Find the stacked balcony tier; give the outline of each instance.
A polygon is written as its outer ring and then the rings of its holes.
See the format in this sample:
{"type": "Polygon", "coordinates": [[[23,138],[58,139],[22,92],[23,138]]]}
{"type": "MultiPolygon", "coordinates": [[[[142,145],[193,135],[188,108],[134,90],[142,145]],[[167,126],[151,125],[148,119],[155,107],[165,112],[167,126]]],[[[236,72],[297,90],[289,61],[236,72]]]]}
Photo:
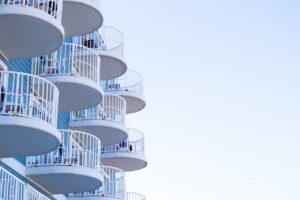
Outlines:
{"type": "Polygon", "coordinates": [[[49,200],[51,199],[47,197],[38,191],[28,184],[24,182],[14,175],[2,167],[0,167],[0,199],[3,200],[49,200]]]}
{"type": "Polygon", "coordinates": [[[66,35],[67,36],[79,36],[98,30],[101,26],[103,22],[103,17],[100,10],[100,0],[63,0],[63,8],[62,23],[65,29],[66,35]]]}
{"type": "Polygon", "coordinates": [[[71,113],[71,117],[69,127],[75,130],[84,131],[92,134],[101,139],[102,144],[114,144],[122,141],[127,138],[127,128],[125,127],[126,103],[125,99],[115,94],[105,93],[102,103],[95,107],[83,110],[75,111],[71,113]]]}
{"type": "Polygon", "coordinates": [[[95,200],[99,199],[104,200],[124,200],[125,198],[125,173],[121,170],[120,169],[106,166],[103,167],[104,173],[104,182],[101,188],[98,189],[93,191],[80,193],[74,193],[68,194],[68,200],[95,200]]]}
{"type": "Polygon", "coordinates": [[[139,170],[147,166],[147,159],[145,158],[144,149],[144,134],[141,132],[135,129],[128,129],[128,138],[122,142],[117,144],[109,145],[103,145],[102,148],[102,156],[101,160],[104,165],[107,165],[119,168],[120,169],[127,172],[132,171],[139,170]]]}
{"type": "Polygon", "coordinates": [[[127,109],[127,114],[134,113],[139,111],[145,108],[146,104],[146,102],[143,95],[143,83],[141,74],[137,72],[132,70],[128,70],[125,74],[120,77],[116,79],[106,81],[102,81],[102,87],[103,85],[105,91],[108,92],[112,92],[117,94],[125,98],[126,100],[127,109]]]}
{"type": "Polygon", "coordinates": [[[65,43],[56,52],[33,59],[32,64],[32,73],[39,76],[43,77],[56,85],[60,92],[59,107],[59,111],[70,111],[83,109],[94,106],[100,103],[103,97],[103,93],[102,89],[99,85],[100,63],[100,56],[93,50],[83,46],[75,44],[65,43]]]}
{"type": "Polygon", "coordinates": [[[145,196],[141,194],[130,192],[126,192],[126,196],[125,200],[146,200],[145,196]]]}
{"type": "Polygon", "coordinates": [[[71,192],[81,192],[93,190],[99,188],[103,182],[103,172],[100,165],[100,153],[101,155],[100,146],[100,140],[94,136],[87,133],[67,130],[61,130],[62,136],[61,140],[62,142],[56,150],[46,154],[31,157],[27,157],[26,162],[27,169],[26,170],[26,175],[31,179],[53,194],[63,194],[71,192]]]}
{"type": "Polygon", "coordinates": [[[73,38],[74,42],[93,49],[100,55],[101,59],[101,80],[108,80],[116,78],[122,75],[126,72],[127,68],[127,64],[124,60],[123,55],[124,41],[123,34],[115,28],[108,26],[103,26],[99,31],[82,36],[73,38]]]}
{"type": "Polygon", "coordinates": [[[0,0],[0,55],[1,55],[8,60],[19,58],[39,56],[53,51],[59,47],[62,44],[64,36],[64,29],[61,24],[62,10],[62,0],[0,0]]]}
{"type": "Polygon", "coordinates": [[[0,157],[26,156],[39,154],[51,151],[59,146],[60,138],[60,133],[56,130],[57,120],[57,112],[59,92],[57,88],[49,81],[33,75],[23,73],[3,71],[0,74],[0,87],[1,91],[0,106],[0,157]]]}

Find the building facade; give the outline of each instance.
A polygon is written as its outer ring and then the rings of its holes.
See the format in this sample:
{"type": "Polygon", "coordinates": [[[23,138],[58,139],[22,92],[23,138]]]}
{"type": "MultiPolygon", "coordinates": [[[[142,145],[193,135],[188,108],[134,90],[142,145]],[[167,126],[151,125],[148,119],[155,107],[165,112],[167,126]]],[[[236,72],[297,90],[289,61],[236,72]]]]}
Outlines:
{"type": "Polygon", "coordinates": [[[0,87],[1,91],[0,100],[0,200],[145,200],[144,195],[127,191],[125,177],[126,172],[140,170],[147,166],[147,160],[144,153],[144,136],[142,131],[126,126],[126,116],[145,109],[146,103],[143,93],[143,80],[141,74],[129,68],[124,57],[124,38],[122,32],[112,27],[103,25],[103,17],[100,7],[99,0],[0,0],[0,87]]]}

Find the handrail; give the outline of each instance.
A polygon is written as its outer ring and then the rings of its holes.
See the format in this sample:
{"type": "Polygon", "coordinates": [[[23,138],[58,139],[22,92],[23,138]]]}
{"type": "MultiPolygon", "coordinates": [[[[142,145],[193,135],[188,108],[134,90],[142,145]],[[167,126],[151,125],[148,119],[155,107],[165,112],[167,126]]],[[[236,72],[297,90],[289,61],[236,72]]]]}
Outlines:
{"type": "Polygon", "coordinates": [[[125,173],[121,170],[120,169],[108,166],[103,166],[103,170],[106,175],[105,177],[104,175],[104,180],[103,185],[99,189],[87,192],[75,193],[68,194],[68,199],[71,200],[75,200],[80,198],[95,197],[109,197],[124,200],[125,196],[125,173]]]}
{"type": "Polygon", "coordinates": [[[139,154],[144,155],[144,135],[141,131],[134,129],[132,129],[128,128],[128,138],[124,141],[120,143],[116,144],[108,145],[103,145],[101,148],[102,153],[107,153],[122,152],[126,152],[139,154]]]}
{"type": "Polygon", "coordinates": [[[132,192],[126,192],[126,199],[124,200],[146,200],[145,196],[141,194],[132,192]]]}
{"type": "Polygon", "coordinates": [[[75,37],[73,38],[73,42],[87,47],[90,48],[101,51],[101,54],[113,55],[114,56],[123,57],[124,55],[124,34],[115,28],[110,26],[102,26],[98,31],[84,35],[84,36],[75,37]]]}
{"type": "Polygon", "coordinates": [[[59,130],[62,134],[61,143],[59,147],[55,150],[49,153],[41,155],[28,157],[26,159],[26,167],[53,166],[72,166],[88,168],[96,170],[102,172],[100,164],[100,154],[101,156],[100,148],[101,144],[100,139],[90,134],[83,132],[68,130],[59,130]]]}
{"type": "Polygon", "coordinates": [[[0,199],[3,200],[49,200],[51,199],[47,197],[32,187],[31,185],[27,184],[2,167],[0,165],[0,199]]]}
{"type": "Polygon", "coordinates": [[[75,111],[71,112],[71,121],[92,120],[103,120],[112,121],[121,124],[125,124],[126,110],[126,100],[122,97],[115,94],[109,93],[105,93],[104,96],[102,103],[95,107],[90,108],[83,110],[75,111]]]}
{"type": "Polygon", "coordinates": [[[48,81],[37,76],[29,74],[18,72],[4,71],[0,71],[0,87],[1,91],[0,106],[0,116],[18,116],[38,119],[47,122],[56,128],[57,122],[57,118],[58,100],[59,92],[55,85],[48,81]]]}
{"type": "Polygon", "coordinates": [[[101,81],[101,85],[103,86],[105,91],[122,91],[131,92],[139,95],[143,95],[143,79],[141,74],[133,70],[127,70],[127,72],[123,75],[118,78],[110,80],[105,81],[101,81]]]}
{"type": "Polygon", "coordinates": [[[27,7],[37,9],[43,11],[60,22],[62,17],[62,0],[0,0],[0,6],[16,6],[27,7]]]}
{"type": "Polygon", "coordinates": [[[87,78],[97,83],[99,82],[100,78],[100,56],[96,52],[89,48],[76,44],[68,43],[64,43],[58,50],[52,53],[32,59],[32,74],[44,77],[47,76],[57,76],[62,75],[75,76],[79,76],[87,78]]]}
{"type": "Polygon", "coordinates": [[[6,71],[7,69],[7,67],[5,63],[0,59],[0,71],[6,71]]]}

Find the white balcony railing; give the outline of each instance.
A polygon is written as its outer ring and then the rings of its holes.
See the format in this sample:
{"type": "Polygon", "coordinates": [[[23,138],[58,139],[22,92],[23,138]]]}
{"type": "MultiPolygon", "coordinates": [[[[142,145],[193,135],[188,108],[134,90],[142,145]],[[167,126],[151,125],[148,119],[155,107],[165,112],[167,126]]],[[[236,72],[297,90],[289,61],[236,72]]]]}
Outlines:
{"type": "Polygon", "coordinates": [[[0,74],[0,87],[1,91],[0,106],[0,116],[18,116],[37,119],[42,120],[56,127],[57,121],[57,115],[59,91],[52,83],[46,80],[36,76],[28,74],[17,72],[2,71],[0,74]]]}
{"type": "Polygon", "coordinates": [[[28,7],[29,8],[35,9],[43,11],[48,14],[52,17],[59,21],[60,24],[62,17],[62,4],[63,0],[0,0],[0,6],[18,6],[24,8],[28,7]]]}
{"type": "Polygon", "coordinates": [[[115,122],[121,124],[125,124],[126,108],[126,100],[120,96],[110,93],[105,93],[104,98],[101,104],[95,107],[83,110],[71,112],[71,121],[90,120],[106,120],[115,122]]]}
{"type": "Polygon", "coordinates": [[[24,182],[2,167],[0,167],[0,200],[49,200],[51,199],[42,194],[38,191],[28,184],[24,183],[24,182]]]}
{"type": "Polygon", "coordinates": [[[1,59],[0,57],[0,71],[6,71],[7,70],[7,66],[6,65],[1,59]]]}
{"type": "Polygon", "coordinates": [[[82,36],[73,38],[73,42],[87,47],[101,51],[101,54],[106,55],[121,57],[125,56],[124,55],[124,38],[123,33],[113,27],[109,26],[102,26],[99,31],[95,32],[82,36]]]}
{"type": "Polygon", "coordinates": [[[143,95],[143,79],[141,74],[133,70],[127,70],[127,72],[125,74],[118,78],[111,80],[106,81],[102,81],[101,84],[104,88],[104,90],[108,92],[113,91],[123,91],[133,93],[137,95],[143,95]]]}
{"type": "Polygon", "coordinates": [[[125,173],[121,170],[117,168],[106,166],[104,166],[103,169],[105,175],[104,176],[104,182],[100,189],[88,192],[76,193],[68,194],[68,199],[73,200],[82,199],[80,198],[97,197],[108,197],[123,200],[125,199],[125,173]]]}
{"type": "Polygon", "coordinates": [[[87,133],[77,131],[65,130],[59,130],[62,134],[62,142],[60,146],[54,151],[46,154],[35,156],[27,157],[26,162],[26,167],[59,166],[73,166],[92,169],[96,170],[102,173],[100,162],[100,153],[101,155],[100,148],[101,144],[99,139],[96,137],[87,133]]]}
{"type": "Polygon", "coordinates": [[[126,199],[124,200],[145,200],[146,199],[145,196],[144,196],[141,194],[131,192],[127,192],[126,195],[126,199]]]}
{"type": "Polygon", "coordinates": [[[102,153],[124,152],[134,153],[144,155],[144,135],[142,132],[135,129],[128,129],[128,139],[118,144],[108,145],[103,145],[101,149],[102,149],[102,153]]]}
{"type": "Polygon", "coordinates": [[[32,74],[40,76],[57,76],[64,75],[85,77],[99,84],[100,76],[100,56],[96,52],[89,48],[77,44],[65,43],[55,52],[37,58],[33,58],[32,63],[32,74]]]}

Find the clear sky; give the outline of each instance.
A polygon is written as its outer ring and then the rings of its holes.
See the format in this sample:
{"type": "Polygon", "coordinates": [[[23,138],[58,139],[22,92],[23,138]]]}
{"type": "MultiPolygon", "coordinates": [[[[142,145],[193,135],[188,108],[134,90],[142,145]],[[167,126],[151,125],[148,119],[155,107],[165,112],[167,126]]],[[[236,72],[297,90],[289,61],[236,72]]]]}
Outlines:
{"type": "Polygon", "coordinates": [[[300,194],[300,38],[300,0],[294,0],[103,0],[102,5],[105,24],[115,26],[124,32],[126,39],[125,55],[130,68],[136,69],[143,74],[145,83],[145,95],[147,99],[147,108],[143,111],[128,117],[128,126],[142,130],[146,135],[146,151],[149,163],[147,168],[127,175],[127,189],[145,194],[148,200],[186,200],[190,199],[203,200],[300,200],[300,194]]]}

